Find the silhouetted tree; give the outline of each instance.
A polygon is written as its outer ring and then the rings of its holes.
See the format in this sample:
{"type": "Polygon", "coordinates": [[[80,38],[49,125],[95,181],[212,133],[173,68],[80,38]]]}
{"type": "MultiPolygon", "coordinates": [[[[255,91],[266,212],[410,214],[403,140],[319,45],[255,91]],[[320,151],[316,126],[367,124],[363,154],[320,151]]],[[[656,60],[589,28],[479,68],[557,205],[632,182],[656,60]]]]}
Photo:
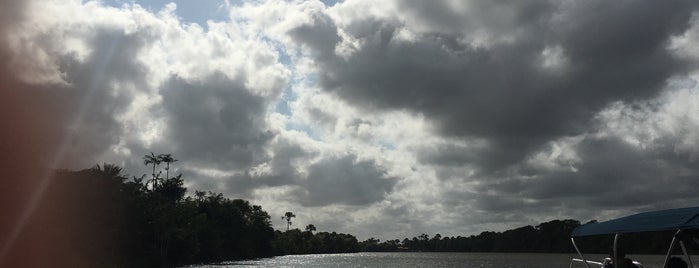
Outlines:
{"type": "Polygon", "coordinates": [[[305,230],[309,232],[313,232],[316,231],[316,227],[312,224],[310,224],[306,226],[305,229],[305,230]]]}
{"type": "Polygon", "coordinates": [[[287,224],[287,231],[289,231],[290,227],[290,226],[292,223],[291,218],[295,217],[297,216],[292,213],[294,212],[286,212],[282,218],[284,220],[286,220],[287,224]]]}
{"type": "Polygon", "coordinates": [[[206,197],[206,192],[202,191],[195,190],[195,200],[198,204],[199,203],[203,202],[206,197]]]}
{"type": "Polygon", "coordinates": [[[149,166],[147,165],[152,165],[152,178],[151,182],[153,183],[153,187],[154,189],[157,184],[157,178],[155,172],[156,167],[161,163],[161,159],[152,152],[150,152],[150,155],[147,154],[143,157],[144,165],[149,166]]]}
{"type": "Polygon", "coordinates": [[[103,163],[102,167],[98,164],[93,167],[93,170],[98,172],[102,174],[104,176],[113,178],[126,179],[126,178],[121,175],[123,169],[122,168],[118,166],[113,164],[103,163]]]}
{"type": "Polygon", "coordinates": [[[161,154],[157,156],[160,162],[166,163],[165,172],[166,170],[166,179],[169,179],[169,172],[170,164],[178,161],[177,159],[173,158],[171,154],[161,154]]]}
{"type": "Polygon", "coordinates": [[[179,174],[178,176],[165,180],[160,184],[153,190],[158,193],[169,202],[177,202],[182,201],[186,192],[186,188],[183,187],[184,182],[182,178],[182,174],[179,174]]]}

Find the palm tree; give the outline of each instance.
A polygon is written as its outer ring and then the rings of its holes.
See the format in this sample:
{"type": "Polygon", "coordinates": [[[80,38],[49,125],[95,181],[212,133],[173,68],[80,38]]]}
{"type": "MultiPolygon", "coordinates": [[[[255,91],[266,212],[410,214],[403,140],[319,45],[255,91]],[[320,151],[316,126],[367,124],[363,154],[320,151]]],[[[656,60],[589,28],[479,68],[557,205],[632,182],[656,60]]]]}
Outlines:
{"type": "Polygon", "coordinates": [[[292,213],[294,212],[286,212],[282,218],[282,219],[287,221],[287,231],[289,231],[290,227],[291,223],[292,225],[291,218],[296,217],[297,216],[292,213]]]}
{"type": "Polygon", "coordinates": [[[99,164],[95,165],[92,169],[99,172],[103,173],[106,176],[110,178],[117,178],[123,180],[127,179],[121,175],[121,173],[123,169],[122,168],[118,166],[113,164],[103,163],[102,167],[99,164]]]}
{"type": "Polygon", "coordinates": [[[169,168],[170,164],[178,161],[177,159],[173,158],[171,154],[161,154],[157,156],[161,163],[162,162],[166,163],[165,172],[166,170],[166,179],[170,179],[169,176],[169,168]]]}
{"type": "Polygon", "coordinates": [[[152,174],[153,179],[151,180],[153,183],[153,188],[155,188],[156,183],[157,185],[157,180],[155,172],[156,166],[160,164],[161,160],[160,160],[159,156],[157,156],[152,152],[150,152],[150,155],[146,154],[143,158],[144,162],[144,165],[149,166],[147,165],[152,165],[153,169],[152,174]]]}

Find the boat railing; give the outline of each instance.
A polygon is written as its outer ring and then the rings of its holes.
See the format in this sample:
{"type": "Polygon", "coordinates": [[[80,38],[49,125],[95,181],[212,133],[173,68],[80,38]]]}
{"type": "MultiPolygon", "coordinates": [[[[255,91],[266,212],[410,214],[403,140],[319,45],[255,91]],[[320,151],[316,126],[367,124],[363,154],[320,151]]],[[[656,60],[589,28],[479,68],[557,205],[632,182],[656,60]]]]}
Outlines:
{"type": "Polygon", "coordinates": [[[689,207],[645,212],[636,214],[603,222],[581,225],[574,229],[571,235],[571,241],[579,257],[571,259],[571,268],[574,262],[582,262],[587,268],[591,268],[591,264],[606,266],[607,262],[600,263],[587,260],[576,244],[576,238],[579,237],[599,235],[614,235],[613,247],[610,253],[612,259],[616,260],[621,258],[625,255],[624,252],[619,252],[618,241],[622,234],[667,231],[671,231],[675,232],[669,247],[662,267],[667,268],[673,258],[673,254],[676,248],[680,248],[688,267],[694,268],[694,265],[685,245],[685,242],[694,242],[699,244],[696,230],[699,230],[699,207],[689,207]]]}
{"type": "MultiPolygon", "coordinates": [[[[605,258],[605,262],[601,262],[588,260],[585,260],[577,258],[571,258],[571,262],[569,267],[572,268],[574,263],[578,262],[581,263],[586,263],[586,267],[590,267],[589,264],[597,265],[600,267],[604,267],[607,263],[611,262],[611,258],[605,258]]],[[[644,268],[644,267],[641,262],[636,261],[632,261],[632,262],[635,266],[640,268],[644,268]]]]}
{"type": "Polygon", "coordinates": [[[577,262],[585,263],[586,266],[589,267],[589,264],[599,265],[601,268],[603,265],[603,263],[601,262],[586,260],[581,259],[577,258],[571,258],[571,262],[569,267],[572,268],[574,263],[577,262]]]}
{"type": "MultiPolygon", "coordinates": [[[[668,264],[674,250],[679,243],[680,247],[684,256],[688,262],[688,267],[695,268],[693,263],[690,255],[689,255],[684,242],[683,239],[680,239],[683,230],[679,228],[675,233],[671,242],[667,253],[664,262],[663,267],[667,267],[668,264]]],[[[597,262],[588,260],[587,261],[575,242],[575,238],[571,238],[572,243],[580,258],[571,258],[570,268],[574,262],[580,262],[584,263],[587,268],[591,268],[590,264],[603,266],[607,263],[597,262]]],[[[613,248],[614,252],[613,255],[618,256],[616,251],[620,233],[616,233],[614,237],[613,248]]],[[[636,261],[632,263],[641,268],[643,268],[642,264],[636,261]]],[[[695,243],[699,244],[699,240],[694,238],[692,239],[695,243]]],[[[611,260],[609,257],[607,260],[611,260]]]]}

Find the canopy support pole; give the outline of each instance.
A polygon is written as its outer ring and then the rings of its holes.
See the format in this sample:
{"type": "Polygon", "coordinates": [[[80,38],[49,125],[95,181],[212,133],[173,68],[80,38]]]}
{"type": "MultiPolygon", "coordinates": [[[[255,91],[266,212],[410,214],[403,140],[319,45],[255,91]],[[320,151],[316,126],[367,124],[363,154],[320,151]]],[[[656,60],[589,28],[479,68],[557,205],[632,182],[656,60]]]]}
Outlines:
{"type": "Polygon", "coordinates": [[[682,230],[683,229],[679,229],[674,235],[667,253],[663,267],[663,268],[667,268],[668,263],[671,256],[674,248],[678,240],[678,236],[681,234],[682,230]]]}
{"type": "MultiPolygon", "coordinates": [[[[580,257],[587,268],[590,268],[589,264],[576,244],[575,241],[574,237],[571,237],[571,240],[574,247],[580,257]]],[[[572,263],[571,261],[571,265],[572,267],[572,263]]]]}
{"type": "Polygon", "coordinates": [[[684,241],[680,239],[679,242],[682,250],[689,263],[689,267],[694,268],[694,266],[690,256],[688,253],[687,249],[686,249],[684,241]]]}
{"type": "Polygon", "coordinates": [[[614,238],[613,247],[613,259],[612,261],[614,265],[614,268],[618,268],[618,262],[617,260],[619,259],[618,252],[618,240],[620,236],[620,233],[616,233],[614,238]]]}

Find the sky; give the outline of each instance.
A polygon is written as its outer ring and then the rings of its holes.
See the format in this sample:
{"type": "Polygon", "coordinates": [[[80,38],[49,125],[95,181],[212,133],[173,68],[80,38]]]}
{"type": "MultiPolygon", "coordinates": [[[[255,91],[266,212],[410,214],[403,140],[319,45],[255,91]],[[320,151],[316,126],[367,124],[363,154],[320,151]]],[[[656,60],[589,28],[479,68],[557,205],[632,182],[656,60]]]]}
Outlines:
{"type": "Polygon", "coordinates": [[[170,173],[181,173],[189,190],[220,192],[229,198],[246,198],[269,212],[276,229],[286,227],[281,217],[288,210],[296,214],[292,228],[314,223],[318,230],[351,233],[360,238],[400,239],[425,233],[446,236],[468,235],[536,224],[554,219],[605,220],[634,212],[699,205],[699,2],[695,1],[476,1],[362,0],[328,1],[150,1],[6,0],[0,3],[0,118],[5,129],[0,144],[4,164],[20,163],[45,169],[85,169],[102,162],[120,165],[130,177],[150,173],[141,158],[148,153],[171,153],[177,160],[170,173]]]}

